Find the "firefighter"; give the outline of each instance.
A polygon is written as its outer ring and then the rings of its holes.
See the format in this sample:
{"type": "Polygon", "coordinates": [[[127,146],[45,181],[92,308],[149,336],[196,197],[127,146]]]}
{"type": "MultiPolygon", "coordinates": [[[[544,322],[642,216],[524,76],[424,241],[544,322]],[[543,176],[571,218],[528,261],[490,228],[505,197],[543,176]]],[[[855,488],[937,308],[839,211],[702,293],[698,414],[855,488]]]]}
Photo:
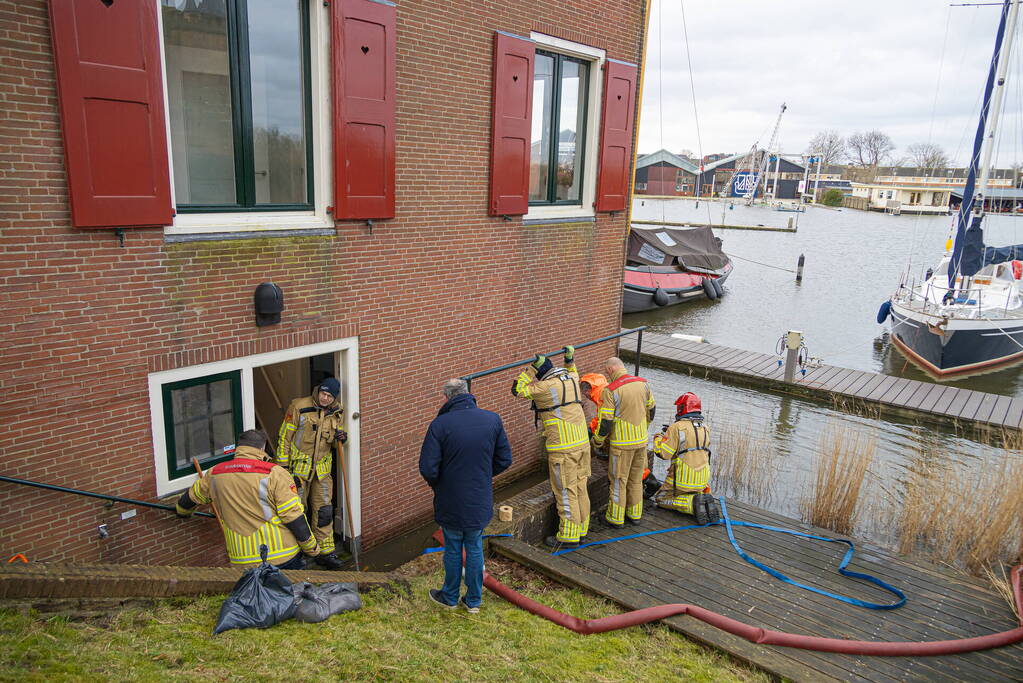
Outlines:
{"type": "Polygon", "coordinates": [[[597,449],[603,447],[605,440],[609,441],[608,473],[610,486],[608,507],[605,516],[605,523],[614,528],[621,528],[627,520],[632,525],[639,524],[643,509],[643,473],[647,466],[648,424],[655,416],[655,402],[646,380],[626,374],[623,362],[615,356],[605,361],[605,371],[611,382],[603,389],[598,415],[600,422],[591,442],[597,449]]]}
{"type": "Polygon", "coordinates": [[[289,470],[295,480],[321,552],[315,559],[316,563],[329,569],[338,570],[343,564],[335,553],[332,498],[333,485],[332,478],[333,450],[336,443],[345,444],[347,435],[343,428],[343,409],[339,401],[340,383],[336,378],[327,378],[314,389],[311,396],[293,400],[288,408],[280,428],[276,462],[289,470]]]}
{"type": "Polygon", "coordinates": [[[190,516],[198,504],[213,504],[219,516],[230,562],[235,565],[247,566],[261,563],[260,546],[267,547],[267,561],[282,569],[302,569],[305,565],[303,554],[316,557],[320,549],[306,519],[293,479],[284,468],[267,461],[268,455],[264,450],[267,439],[263,432],[248,430],[239,435],[234,459],[218,464],[204,473],[177,501],[176,512],[181,518],[190,516]]]}
{"type": "Polygon", "coordinates": [[[582,394],[574,361],[574,348],[567,345],[564,349],[565,368],[555,368],[550,360],[540,354],[513,382],[512,391],[513,395],[531,400],[537,421],[542,427],[548,459],[550,484],[555,497],[559,520],[559,525],[556,535],[545,538],[545,544],[551,547],[575,547],[588,532],[590,509],[587,481],[591,473],[589,441],[586,422],[581,403],[582,394]]]}
{"type": "Polygon", "coordinates": [[[663,459],[671,461],[665,481],[655,495],[656,503],[660,507],[694,515],[698,524],[716,523],[720,517],[720,509],[709,488],[711,451],[709,433],[704,423],[701,401],[692,391],[681,395],[675,402],[676,410],[675,422],[666,428],[666,432],[654,437],[654,452],[663,459]]]}

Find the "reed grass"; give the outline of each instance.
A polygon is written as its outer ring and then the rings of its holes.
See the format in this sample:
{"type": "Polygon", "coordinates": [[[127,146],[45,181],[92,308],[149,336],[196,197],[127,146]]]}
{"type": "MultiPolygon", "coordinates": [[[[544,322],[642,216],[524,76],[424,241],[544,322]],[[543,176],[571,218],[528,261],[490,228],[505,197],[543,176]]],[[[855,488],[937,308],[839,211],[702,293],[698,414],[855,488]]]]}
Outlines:
{"type": "Polygon", "coordinates": [[[773,486],[776,482],[779,462],[771,445],[770,434],[753,432],[748,425],[728,424],[714,425],[712,434],[711,485],[716,495],[735,497],[749,503],[763,507],[771,500],[773,486]]]}
{"type": "Polygon", "coordinates": [[[1012,589],[1010,579],[1003,565],[999,566],[997,570],[990,567],[984,567],[984,573],[990,583],[998,594],[1008,603],[1017,619],[1023,624],[1023,617],[1020,612],[1020,608],[1017,604],[1012,589]]]}
{"type": "Polygon", "coordinates": [[[861,431],[845,427],[831,427],[822,432],[818,445],[818,457],[815,468],[812,488],[800,503],[803,519],[816,526],[831,529],[842,534],[851,535],[862,510],[859,500],[862,488],[876,451],[876,438],[861,431]]]}
{"type": "Polygon", "coordinates": [[[1018,453],[1004,450],[1000,459],[969,469],[955,458],[946,466],[911,471],[905,485],[904,500],[898,526],[898,551],[903,554],[921,552],[934,561],[964,568],[972,574],[981,575],[991,568],[1019,559],[1023,532],[1023,460],[1018,453]]]}

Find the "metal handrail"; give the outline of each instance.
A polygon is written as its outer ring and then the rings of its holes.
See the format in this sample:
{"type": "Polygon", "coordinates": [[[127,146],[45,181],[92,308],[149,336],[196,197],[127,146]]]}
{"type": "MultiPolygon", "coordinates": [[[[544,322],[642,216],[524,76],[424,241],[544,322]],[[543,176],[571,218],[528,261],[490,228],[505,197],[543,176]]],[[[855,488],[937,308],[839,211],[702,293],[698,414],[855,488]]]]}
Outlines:
{"type": "MultiPolygon", "coordinates": [[[[163,510],[175,511],[175,507],[161,504],[114,496],[76,489],[64,487],[0,475],[0,481],[4,482],[35,487],[44,489],[102,499],[110,501],[126,503],[163,510]]],[[[196,511],[195,515],[214,518],[214,514],[196,511]]]]}
{"type": "MultiPolygon", "coordinates": [[[[638,375],[640,366],[643,331],[648,327],[644,325],[594,340],[574,345],[576,350],[636,333],[637,337],[637,342],[634,374],[638,375]]],[[[535,357],[526,359],[486,370],[469,374],[461,377],[467,383],[467,387],[471,392],[471,384],[472,380],[531,363],[535,357]]],[[[564,349],[562,348],[550,353],[542,354],[549,358],[563,353],[564,349]]]]}

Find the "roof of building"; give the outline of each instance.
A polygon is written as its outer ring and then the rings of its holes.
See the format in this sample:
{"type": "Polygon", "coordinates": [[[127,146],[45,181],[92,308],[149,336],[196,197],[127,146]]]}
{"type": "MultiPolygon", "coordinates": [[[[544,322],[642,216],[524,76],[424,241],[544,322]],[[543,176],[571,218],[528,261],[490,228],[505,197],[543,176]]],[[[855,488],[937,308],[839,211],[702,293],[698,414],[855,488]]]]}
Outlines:
{"type": "Polygon", "coordinates": [[[642,155],[637,159],[636,168],[642,168],[660,163],[666,163],[692,174],[698,173],[699,169],[695,164],[666,150],[662,149],[653,153],[642,155]]]}
{"type": "Polygon", "coordinates": [[[748,153],[742,152],[725,157],[704,165],[704,171],[711,171],[732,161],[742,158],[748,153]]]}
{"type": "MultiPolygon", "coordinates": [[[[1019,188],[989,188],[987,192],[983,193],[986,198],[1000,200],[1023,200],[1023,189],[1019,188]]],[[[961,199],[963,195],[962,189],[951,189],[951,195],[961,199]]]]}

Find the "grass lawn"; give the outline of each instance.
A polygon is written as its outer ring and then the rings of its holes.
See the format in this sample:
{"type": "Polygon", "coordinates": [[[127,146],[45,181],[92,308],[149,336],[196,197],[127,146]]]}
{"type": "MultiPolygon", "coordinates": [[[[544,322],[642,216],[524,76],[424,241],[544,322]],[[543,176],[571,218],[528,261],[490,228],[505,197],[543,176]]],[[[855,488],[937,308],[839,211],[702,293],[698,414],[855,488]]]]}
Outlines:
{"type": "MultiPolygon", "coordinates": [[[[428,600],[427,589],[441,585],[440,554],[421,558],[405,569],[413,594],[380,590],[365,595],[361,611],[334,616],[320,625],[287,621],[268,630],[230,631],[215,637],[211,633],[223,596],[155,601],[153,605],[124,607],[99,618],[50,617],[7,608],[0,609],[0,680],[224,681],[229,680],[337,681],[341,680],[576,681],[767,681],[768,677],[737,664],[720,654],[703,648],[660,625],[587,636],[578,635],[511,606],[485,590],[481,614],[471,616],[462,609],[447,611],[428,600]]],[[[574,615],[591,618],[613,614],[621,610],[607,601],[555,584],[513,563],[488,558],[488,567],[502,580],[531,597],[574,615]]]]}

